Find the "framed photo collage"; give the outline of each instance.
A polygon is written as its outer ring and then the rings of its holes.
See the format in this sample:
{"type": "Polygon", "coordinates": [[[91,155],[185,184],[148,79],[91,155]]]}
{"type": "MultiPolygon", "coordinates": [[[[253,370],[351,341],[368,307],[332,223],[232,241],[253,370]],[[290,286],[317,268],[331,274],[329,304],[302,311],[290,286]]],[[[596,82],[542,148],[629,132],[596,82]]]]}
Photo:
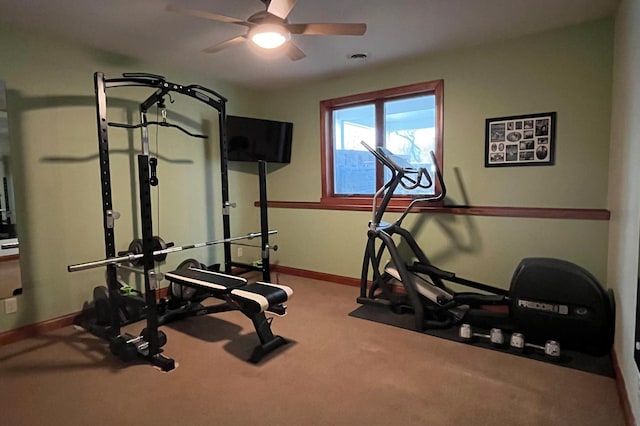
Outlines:
{"type": "Polygon", "coordinates": [[[486,119],[485,152],[485,167],[524,166],[532,166],[553,165],[555,160],[555,134],[556,112],[534,114],[486,119]]]}

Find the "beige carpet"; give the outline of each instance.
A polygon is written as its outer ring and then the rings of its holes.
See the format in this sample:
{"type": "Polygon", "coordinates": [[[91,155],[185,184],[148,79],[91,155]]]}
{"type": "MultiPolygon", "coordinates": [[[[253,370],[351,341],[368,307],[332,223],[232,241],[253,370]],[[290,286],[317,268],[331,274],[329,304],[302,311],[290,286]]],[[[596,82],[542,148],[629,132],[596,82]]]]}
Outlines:
{"type": "MultiPolygon", "coordinates": [[[[169,337],[164,354],[175,359],[180,366],[170,373],[163,373],[144,362],[124,365],[110,355],[106,343],[81,330],[70,327],[0,348],[0,424],[5,425],[424,425],[624,425],[614,379],[470,346],[347,316],[356,306],[357,288],[283,275],[276,278],[295,289],[287,317],[274,319],[273,331],[294,341],[257,366],[245,362],[257,340],[249,320],[238,312],[196,317],[163,328],[169,337]]],[[[135,324],[127,329],[137,334],[143,324],[135,324]]]]}

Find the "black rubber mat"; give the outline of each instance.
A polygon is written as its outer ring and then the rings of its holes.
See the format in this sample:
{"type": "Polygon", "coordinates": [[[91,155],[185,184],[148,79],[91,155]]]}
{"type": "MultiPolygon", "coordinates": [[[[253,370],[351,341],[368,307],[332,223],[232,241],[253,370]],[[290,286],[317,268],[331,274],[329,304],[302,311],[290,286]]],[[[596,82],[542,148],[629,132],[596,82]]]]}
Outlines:
{"type": "MultiPolygon", "coordinates": [[[[561,349],[561,356],[554,361],[547,357],[540,351],[534,351],[528,350],[522,353],[514,351],[508,347],[496,347],[489,342],[480,340],[469,343],[462,340],[458,334],[459,328],[455,326],[447,329],[434,329],[421,332],[422,333],[487,349],[494,350],[561,366],[608,377],[614,377],[614,371],[610,355],[597,357],[589,354],[561,349]]],[[[399,315],[394,313],[384,306],[370,305],[363,305],[348,314],[353,317],[385,324],[392,326],[415,331],[414,324],[414,318],[411,314],[399,315]]]]}

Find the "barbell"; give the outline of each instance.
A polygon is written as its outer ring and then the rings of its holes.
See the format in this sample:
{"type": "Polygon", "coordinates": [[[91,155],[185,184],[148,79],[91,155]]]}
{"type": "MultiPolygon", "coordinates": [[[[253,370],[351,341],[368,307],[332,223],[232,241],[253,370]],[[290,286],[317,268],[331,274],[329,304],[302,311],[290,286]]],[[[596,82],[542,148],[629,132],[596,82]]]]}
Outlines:
{"type": "MultiPolygon", "coordinates": [[[[262,232],[254,232],[242,236],[232,237],[224,239],[203,242],[180,246],[175,246],[153,251],[154,260],[157,256],[160,256],[175,252],[203,247],[217,244],[226,243],[246,239],[251,239],[262,236],[262,232]]],[[[73,272],[127,262],[134,263],[136,260],[144,257],[143,253],[134,254],[132,253],[110,258],[66,266],[69,272],[73,272]]],[[[269,235],[276,234],[278,230],[270,230],[266,233],[269,235]]]]}

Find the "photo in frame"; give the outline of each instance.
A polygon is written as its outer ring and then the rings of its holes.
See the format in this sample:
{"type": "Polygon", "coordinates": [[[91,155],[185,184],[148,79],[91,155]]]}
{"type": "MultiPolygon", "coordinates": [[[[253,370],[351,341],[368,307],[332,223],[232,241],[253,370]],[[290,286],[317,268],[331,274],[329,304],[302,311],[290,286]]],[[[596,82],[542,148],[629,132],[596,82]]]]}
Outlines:
{"type": "Polygon", "coordinates": [[[555,160],[555,136],[556,112],[534,114],[486,119],[485,138],[485,167],[526,166],[534,166],[553,165],[555,160]]]}

